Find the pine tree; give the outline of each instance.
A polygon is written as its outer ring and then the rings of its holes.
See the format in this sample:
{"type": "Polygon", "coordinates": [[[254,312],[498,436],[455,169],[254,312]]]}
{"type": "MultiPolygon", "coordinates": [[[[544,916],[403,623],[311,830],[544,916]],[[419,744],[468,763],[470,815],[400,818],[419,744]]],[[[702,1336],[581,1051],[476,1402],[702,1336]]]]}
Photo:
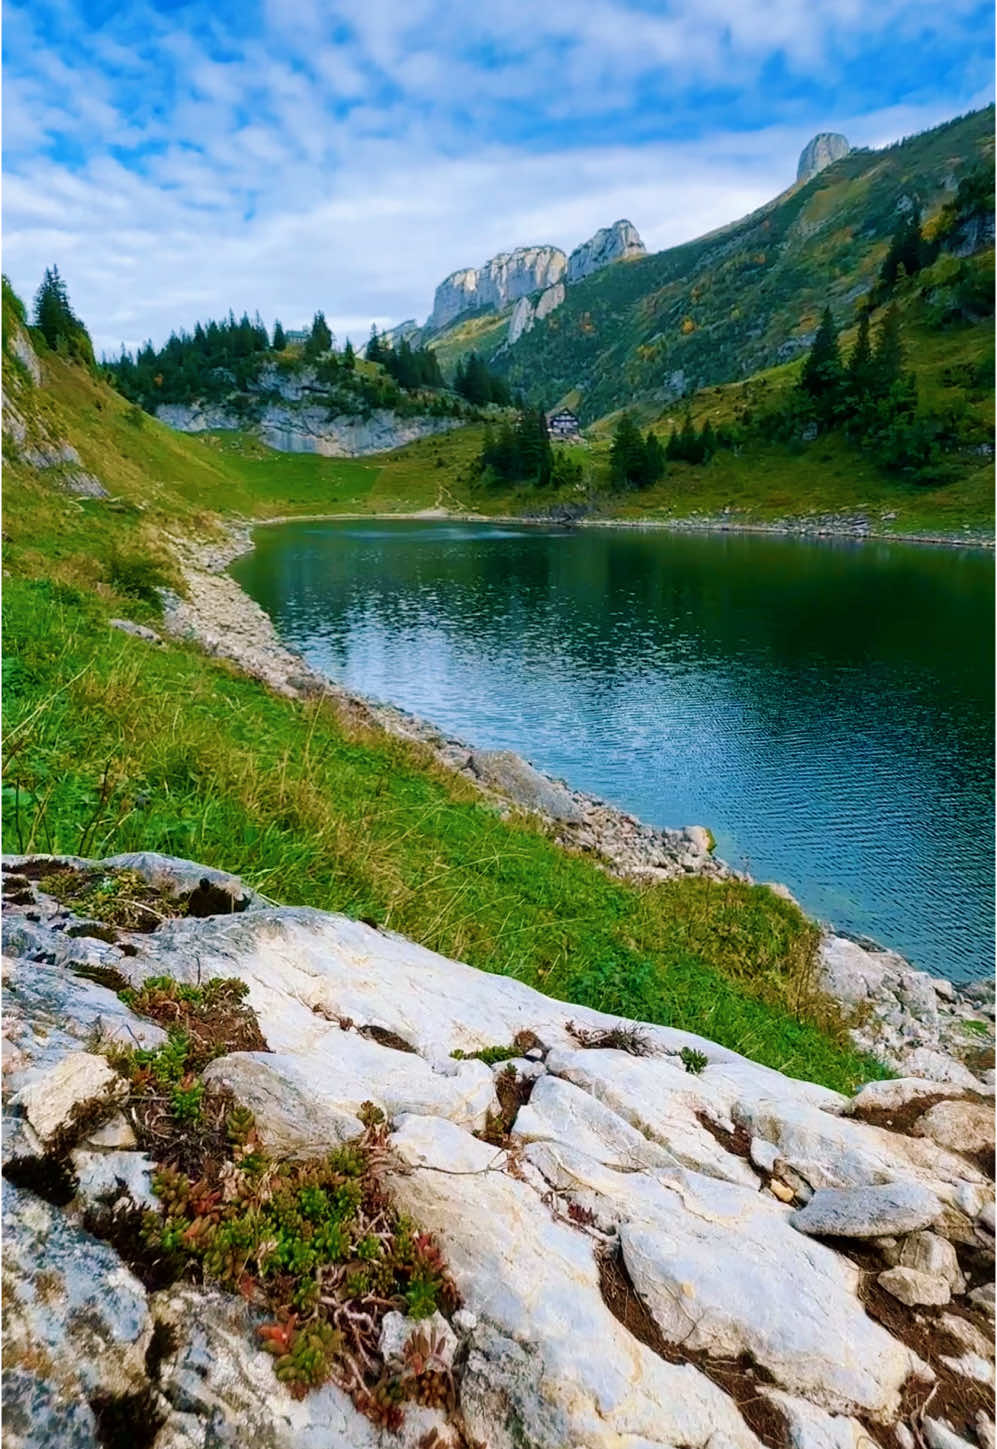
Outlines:
{"type": "Polygon", "coordinates": [[[372,323],[370,337],[366,349],[366,357],[368,361],[378,363],[383,362],[384,356],[383,345],[377,331],[376,325],[372,323]]]}
{"type": "Polygon", "coordinates": [[[707,419],[703,427],[698,440],[698,448],[702,461],[709,461],[717,450],[717,440],[711,422],[707,419]]]}
{"type": "Polygon", "coordinates": [[[647,453],[644,439],[632,414],[624,411],[615,427],[610,449],[610,478],[616,487],[636,486],[642,483],[647,461],[647,453]]]}
{"type": "Polygon", "coordinates": [[[353,371],[355,368],[355,353],[351,342],[348,338],[344,346],[343,358],[343,366],[348,371],[353,371]]]}
{"type": "Polygon", "coordinates": [[[678,438],[678,457],[688,463],[695,464],[701,462],[700,443],[699,438],[692,418],[691,411],[687,410],[683,420],[682,428],[678,438]]]}
{"type": "Polygon", "coordinates": [[[645,442],[645,462],[642,481],[644,486],[649,486],[657,482],[664,476],[666,469],[665,450],[655,433],[649,429],[645,442]]]}
{"type": "Polygon", "coordinates": [[[333,343],[332,335],[322,311],[317,311],[314,316],[311,331],[305,349],[306,356],[313,358],[323,355],[331,350],[333,343]]]}
{"type": "Polygon", "coordinates": [[[833,400],[840,386],[843,374],[837,335],[830,308],[826,307],[811,350],[803,366],[799,386],[812,397],[825,402],[833,400]]]}
{"type": "Polygon", "coordinates": [[[34,311],[35,322],[49,346],[91,367],[95,362],[92,343],[86,328],[72,310],[66,287],[55,265],[45,272],[35,300],[34,311]]]}
{"type": "Polygon", "coordinates": [[[873,377],[869,314],[864,310],[860,316],[856,341],[849,359],[847,370],[847,390],[853,402],[857,402],[871,390],[873,377]]]}
{"type": "Polygon", "coordinates": [[[900,321],[898,307],[894,302],[885,312],[878,329],[871,361],[871,376],[874,389],[880,395],[888,393],[893,384],[901,379],[904,356],[900,328],[900,321]]]}
{"type": "Polygon", "coordinates": [[[285,332],[279,319],[275,321],[272,346],[274,352],[281,352],[285,350],[287,345],[285,332]]]}

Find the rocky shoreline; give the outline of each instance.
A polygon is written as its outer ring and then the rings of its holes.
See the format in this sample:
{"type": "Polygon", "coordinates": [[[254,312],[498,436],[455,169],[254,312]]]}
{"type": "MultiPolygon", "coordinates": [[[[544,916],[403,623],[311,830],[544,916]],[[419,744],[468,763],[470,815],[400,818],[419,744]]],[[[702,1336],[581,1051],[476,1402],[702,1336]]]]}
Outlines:
{"type": "MultiPolygon", "coordinates": [[[[194,641],[208,653],[227,659],[271,689],[294,698],[327,697],[354,719],[427,746],[438,763],[460,775],[501,807],[525,810],[542,819],[561,844],[594,855],[612,874],[653,883],[692,874],[714,879],[747,878],[713,855],[711,834],[702,826],[660,830],[543,774],[512,752],[477,750],[404,711],[366,699],[328,681],[282,644],[270,618],[225,571],[233,561],[253,549],[253,521],[232,522],[223,536],[211,541],[171,538],[184,577],[186,597],[170,593],[164,601],[164,627],[169,634],[194,641]]],[[[857,1045],[878,1055],[889,1067],[908,1075],[975,1088],[993,1085],[994,997],[992,982],[961,987],[918,970],[898,954],[868,941],[855,941],[824,926],[819,953],[820,986],[855,1020],[850,1034],[857,1045]]],[[[778,893],[791,896],[784,886],[772,885],[778,893]]]]}

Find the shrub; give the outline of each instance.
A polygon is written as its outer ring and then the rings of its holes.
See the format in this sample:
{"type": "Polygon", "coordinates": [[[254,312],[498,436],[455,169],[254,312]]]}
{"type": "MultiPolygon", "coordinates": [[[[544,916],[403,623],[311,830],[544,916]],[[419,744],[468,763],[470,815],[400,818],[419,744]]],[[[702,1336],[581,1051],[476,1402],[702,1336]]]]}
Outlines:
{"type": "Polygon", "coordinates": [[[161,604],[160,590],[168,587],[171,579],[163,560],[147,553],[126,552],[113,547],[109,560],[109,581],[116,592],[145,601],[158,608],[161,604]]]}

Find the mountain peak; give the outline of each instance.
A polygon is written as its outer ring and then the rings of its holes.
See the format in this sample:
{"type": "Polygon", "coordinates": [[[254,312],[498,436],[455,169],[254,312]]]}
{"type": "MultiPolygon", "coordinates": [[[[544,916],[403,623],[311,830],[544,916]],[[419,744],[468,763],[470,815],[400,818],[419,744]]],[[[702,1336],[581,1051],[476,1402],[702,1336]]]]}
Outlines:
{"type": "Polygon", "coordinates": [[[599,229],[592,238],[575,249],[568,259],[566,281],[575,282],[612,262],[646,254],[646,249],[637,230],[629,220],[622,219],[615,222],[609,227],[599,229]]]}
{"type": "Polygon", "coordinates": [[[797,183],[805,183],[831,164],[849,154],[851,147],[846,137],[839,133],[822,132],[814,136],[802,151],[799,159],[797,175],[797,183]]]}

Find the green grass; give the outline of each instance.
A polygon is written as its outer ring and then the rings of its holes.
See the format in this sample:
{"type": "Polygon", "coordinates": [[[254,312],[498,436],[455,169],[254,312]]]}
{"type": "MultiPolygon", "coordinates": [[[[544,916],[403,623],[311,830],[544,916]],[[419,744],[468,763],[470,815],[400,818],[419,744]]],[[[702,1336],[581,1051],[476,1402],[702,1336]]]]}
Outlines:
{"type": "Polygon", "coordinates": [[[358,733],[325,705],[291,703],[184,646],[157,650],[106,627],[106,614],[121,600],[104,600],[44,579],[8,581],[5,597],[5,848],[103,854],[142,848],[173,853],[235,871],[272,898],[375,919],[430,947],[487,970],[516,977],[558,998],[697,1031],[770,1065],[847,1091],[879,1069],[848,1046],[833,1015],[822,1011],[811,977],[815,929],[796,908],[762,887],[690,879],[642,889],[613,879],[523,820],[505,821],[465,784],[437,769],[420,749],[381,735],[358,733]]]}

